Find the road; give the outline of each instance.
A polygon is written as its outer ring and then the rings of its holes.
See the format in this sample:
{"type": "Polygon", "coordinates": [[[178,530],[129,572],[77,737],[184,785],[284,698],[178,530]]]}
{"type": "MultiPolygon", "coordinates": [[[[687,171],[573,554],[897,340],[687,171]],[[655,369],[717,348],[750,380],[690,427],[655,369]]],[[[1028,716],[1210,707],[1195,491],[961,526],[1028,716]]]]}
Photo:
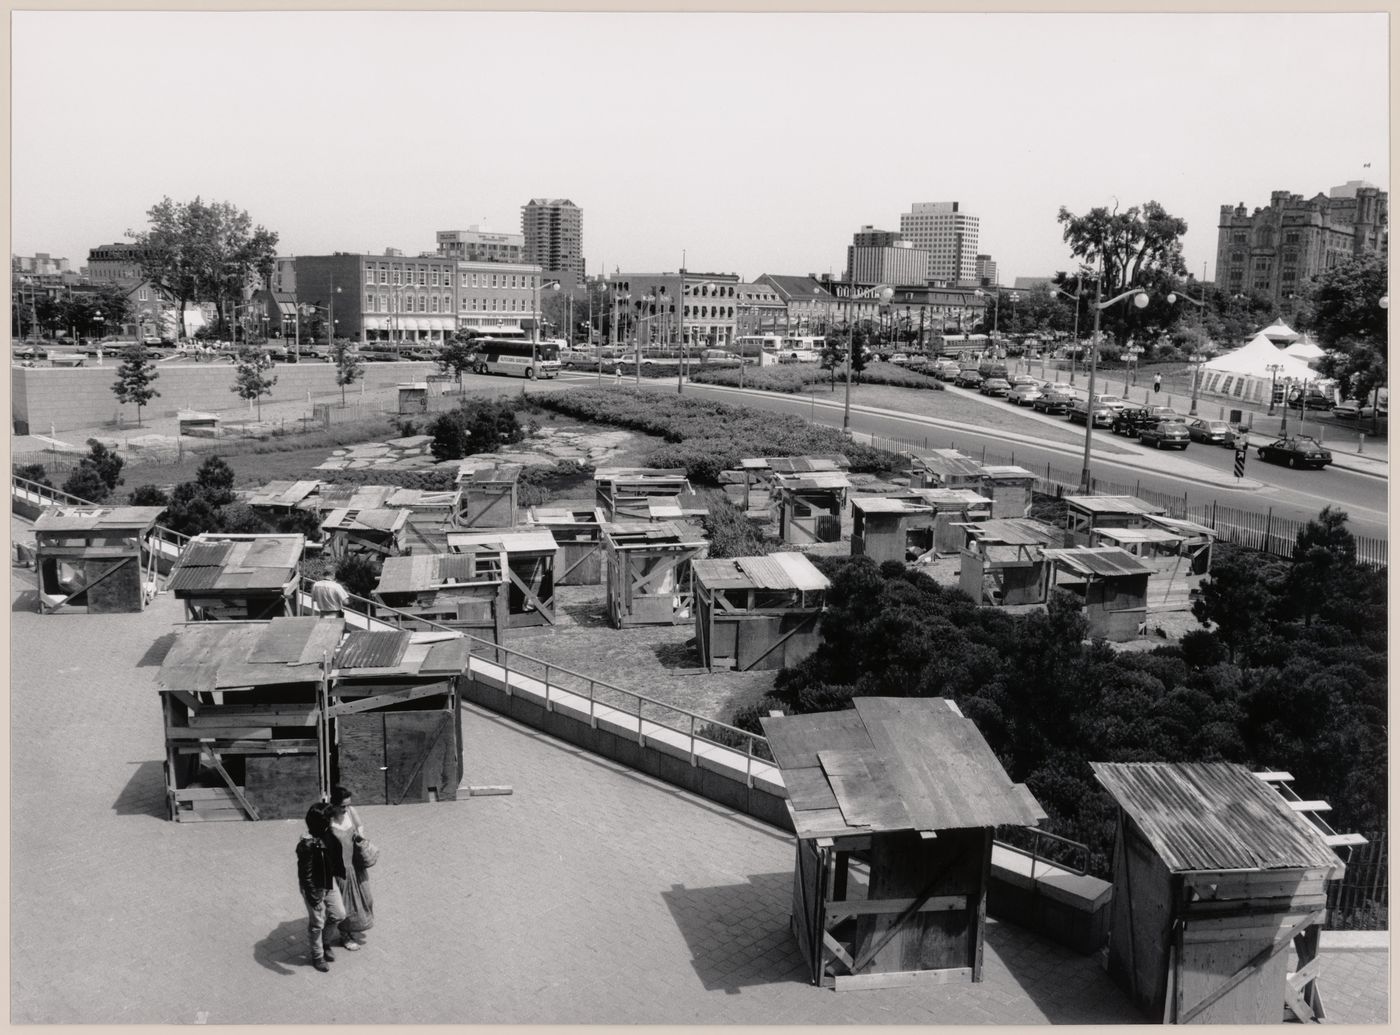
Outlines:
{"type": "MultiPolygon", "coordinates": [[[[1122,460],[1094,458],[1095,475],[1177,495],[1187,494],[1191,500],[1255,510],[1272,508],[1276,515],[1307,521],[1330,502],[1346,509],[1353,534],[1388,539],[1387,508],[1388,482],[1382,478],[1331,468],[1320,471],[1296,471],[1260,462],[1252,451],[1246,468],[1249,477],[1267,483],[1266,488],[1241,491],[1217,488],[1151,470],[1151,458],[1126,457],[1122,460]]],[[[975,456],[984,449],[1003,456],[1014,452],[1016,463],[1031,467],[1049,465],[1078,472],[1082,464],[1082,449],[1047,443],[1042,447],[1010,442],[997,432],[976,433],[953,431],[930,425],[917,417],[899,418],[855,412],[851,416],[854,431],[918,442],[926,438],[940,446],[951,444],[975,456]]],[[[806,396],[789,396],[745,390],[744,404],[778,412],[792,413],[827,425],[840,427],[842,417],[841,399],[824,401],[806,396]]],[[[1189,458],[1224,472],[1232,469],[1233,451],[1195,444],[1188,450],[1189,458]]],[[[688,383],[684,391],[734,403],[736,390],[688,383]]],[[[674,392],[674,381],[642,380],[642,387],[674,392]]],[[[565,374],[564,378],[585,386],[596,382],[590,376],[565,374]]],[[[1005,406],[989,400],[988,406],[1005,406]]]]}

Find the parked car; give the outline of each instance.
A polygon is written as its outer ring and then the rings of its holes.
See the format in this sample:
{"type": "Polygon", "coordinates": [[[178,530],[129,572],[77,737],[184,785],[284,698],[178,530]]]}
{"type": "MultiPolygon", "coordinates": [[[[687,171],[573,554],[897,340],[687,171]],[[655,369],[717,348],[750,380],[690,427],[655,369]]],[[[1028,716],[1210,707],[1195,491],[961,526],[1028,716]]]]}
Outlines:
{"type": "Polygon", "coordinates": [[[1156,419],[1148,409],[1139,407],[1126,407],[1115,412],[1112,420],[1111,429],[1114,434],[1122,434],[1129,438],[1136,437],[1144,427],[1156,423],[1156,419]]]}
{"type": "Polygon", "coordinates": [[[18,359],[38,360],[48,358],[48,352],[41,344],[32,344],[16,345],[12,347],[12,357],[18,359]]]}
{"type": "Polygon", "coordinates": [[[980,393],[992,397],[1003,397],[1011,390],[1011,384],[1003,378],[993,377],[984,379],[978,389],[980,393]]]}
{"type": "Polygon", "coordinates": [[[1007,400],[1017,406],[1032,405],[1043,396],[1037,383],[1015,385],[1007,395],[1007,400]]]}
{"type": "Polygon", "coordinates": [[[1295,388],[1288,397],[1288,406],[1296,408],[1305,407],[1309,409],[1332,409],[1335,399],[1316,389],[1309,389],[1305,397],[1301,390],[1295,388]]]}
{"type": "MultiPolygon", "coordinates": [[[[1111,427],[1115,416],[1115,408],[1103,405],[1101,401],[1095,401],[1093,422],[1095,427],[1111,427]]],[[[1083,424],[1087,423],[1088,415],[1088,400],[1076,398],[1070,405],[1068,409],[1068,416],[1071,423],[1083,424]]]]}
{"type": "Polygon", "coordinates": [[[956,379],[960,372],[960,366],[953,360],[941,359],[934,362],[931,373],[934,377],[943,381],[948,381],[956,379]]]}
{"type": "Polygon", "coordinates": [[[982,374],[975,369],[971,368],[961,369],[954,380],[954,384],[961,387],[970,388],[978,388],[984,379],[982,374]]]}
{"type": "Polygon", "coordinates": [[[1074,401],[1074,396],[1053,386],[1051,386],[1040,390],[1039,396],[1031,402],[1033,410],[1050,414],[1064,414],[1074,401]]]}
{"type": "Polygon", "coordinates": [[[910,363],[910,357],[905,353],[895,353],[890,356],[888,361],[893,364],[902,365],[906,365],[910,363]]]}
{"type": "Polygon", "coordinates": [[[1262,460],[1286,465],[1292,468],[1313,466],[1320,469],[1332,462],[1332,454],[1309,436],[1288,436],[1279,438],[1258,448],[1258,457],[1262,460]]]}
{"type": "Polygon", "coordinates": [[[1183,422],[1162,420],[1142,427],[1139,432],[1139,441],[1144,445],[1151,445],[1158,449],[1167,448],[1177,448],[1185,450],[1190,442],[1190,435],[1183,422]]]}
{"type": "Polygon", "coordinates": [[[403,349],[401,354],[403,359],[407,361],[421,361],[432,362],[436,360],[437,356],[436,352],[430,349],[421,347],[403,349]]]}
{"type": "Polygon", "coordinates": [[[1235,434],[1234,430],[1227,422],[1220,420],[1210,420],[1203,418],[1192,418],[1185,422],[1191,440],[1209,444],[1215,444],[1228,446],[1234,443],[1235,434]]]}
{"type": "Polygon", "coordinates": [[[1117,411],[1127,407],[1129,405],[1128,401],[1119,396],[1108,394],[1099,394],[1096,398],[1096,408],[1102,408],[1117,411]]]}
{"type": "Polygon", "coordinates": [[[399,358],[397,353],[391,350],[381,349],[361,349],[358,353],[358,358],[365,362],[396,362],[399,358]]]}
{"type": "Polygon", "coordinates": [[[1150,406],[1148,408],[1154,419],[1158,420],[1179,421],[1186,421],[1186,416],[1181,414],[1173,408],[1168,406],[1150,406]]]}
{"type": "Polygon", "coordinates": [[[1013,388],[1023,385],[1030,385],[1040,387],[1041,383],[1038,379],[1030,375],[1021,373],[1011,376],[1008,380],[1013,388]]]}

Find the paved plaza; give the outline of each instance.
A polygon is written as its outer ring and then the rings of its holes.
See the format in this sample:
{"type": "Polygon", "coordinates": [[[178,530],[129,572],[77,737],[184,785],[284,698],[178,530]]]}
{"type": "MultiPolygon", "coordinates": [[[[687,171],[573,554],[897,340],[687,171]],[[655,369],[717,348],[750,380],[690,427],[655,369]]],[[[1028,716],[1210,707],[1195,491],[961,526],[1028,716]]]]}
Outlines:
{"type": "MultiPolygon", "coordinates": [[[[510,785],[513,793],[431,805],[361,807],[366,826],[383,851],[372,878],[379,924],[359,953],[340,952],[328,975],[310,968],[293,863],[300,822],[176,824],[164,819],[161,722],[154,680],[181,609],[164,593],[144,615],[36,615],[28,572],[12,569],[12,867],[11,1020],[15,1023],[359,1023],[942,1024],[1129,1023],[1143,1020],[1092,957],[1080,956],[1006,923],[989,923],[984,983],[837,993],[810,985],[788,927],[794,845],[789,836],[749,818],[469,706],[464,715],[467,785],[510,785]]],[[[1322,985],[1332,1021],[1384,1021],[1388,956],[1384,951],[1325,951],[1322,985]]]]}

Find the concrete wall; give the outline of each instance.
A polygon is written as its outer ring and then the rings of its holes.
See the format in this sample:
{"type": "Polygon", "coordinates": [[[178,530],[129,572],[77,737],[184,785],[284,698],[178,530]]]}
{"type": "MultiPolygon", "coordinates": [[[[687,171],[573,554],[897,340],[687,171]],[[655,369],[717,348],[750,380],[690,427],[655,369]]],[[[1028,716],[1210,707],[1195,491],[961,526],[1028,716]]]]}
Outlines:
{"type": "MultiPolygon", "coordinates": [[[[11,367],[12,424],[16,434],[48,434],[51,425],[55,431],[91,427],[117,419],[135,422],[136,407],[119,404],[111,390],[116,378],[117,360],[109,358],[103,367],[63,368],[11,367]]],[[[143,418],[174,416],[179,409],[235,410],[238,417],[247,413],[247,404],[233,393],[234,365],[228,361],[200,363],[161,364],[155,387],[162,394],[143,410],[143,418]]],[[[338,396],[334,363],[305,362],[279,365],[274,370],[278,380],[270,396],[264,397],[264,404],[301,399],[309,392],[314,396],[338,396]]],[[[435,364],[425,362],[365,363],[363,381],[366,390],[394,386],[402,382],[420,380],[437,371],[435,364]]],[[[358,383],[348,391],[359,392],[358,383]]]]}

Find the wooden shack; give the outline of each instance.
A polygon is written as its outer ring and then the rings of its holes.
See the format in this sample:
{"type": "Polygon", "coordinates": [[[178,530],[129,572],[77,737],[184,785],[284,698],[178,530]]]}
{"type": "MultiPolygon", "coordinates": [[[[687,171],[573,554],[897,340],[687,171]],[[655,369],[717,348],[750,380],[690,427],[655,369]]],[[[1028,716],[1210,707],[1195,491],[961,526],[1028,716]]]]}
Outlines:
{"type": "MultiPolygon", "coordinates": [[[[504,643],[509,611],[507,563],[504,548],[496,543],[467,548],[456,554],[416,554],[385,558],[373,597],[387,608],[414,616],[424,623],[408,628],[431,628],[427,622],[449,627],[497,644],[504,643]]],[[[376,617],[389,618],[387,612],[376,617]]]]}
{"type": "Polygon", "coordinates": [[[1076,495],[1064,497],[1070,545],[1081,546],[1088,545],[1091,532],[1097,528],[1142,528],[1149,524],[1149,517],[1165,515],[1165,509],[1133,496],[1076,495]]]}
{"type": "Polygon", "coordinates": [[[203,623],[178,627],[158,673],[166,750],[165,772],[169,818],[178,821],[299,819],[322,792],[329,751],[321,735],[321,709],[333,659],[344,631],[343,618],[325,617],[280,617],[267,622],[203,623]]]}
{"type": "Polygon", "coordinates": [[[594,475],[597,506],[607,522],[651,521],[649,502],[652,497],[675,497],[693,492],[684,468],[669,469],[629,467],[596,468],[594,475]]]}
{"type": "Polygon", "coordinates": [[[1326,882],[1344,875],[1345,867],[1322,834],[1258,774],[1234,763],[1091,763],[1095,776],[1119,806],[1107,970],[1154,1023],[1278,1024],[1289,1014],[1300,1020],[1320,1020],[1325,1014],[1317,982],[1319,934],[1326,915],[1326,882]],[[1298,969],[1289,971],[1289,946],[1296,948],[1298,969]]]}
{"type": "Polygon", "coordinates": [[[34,564],[38,579],[38,604],[41,613],[118,613],[141,612],[157,590],[156,554],[148,542],[162,507],[52,505],[41,510],[34,523],[35,556],[34,564]]]}
{"type": "Polygon", "coordinates": [[[1138,529],[1099,528],[1091,532],[1089,546],[1094,547],[1116,547],[1138,559],[1154,573],[1148,583],[1147,602],[1148,611],[1188,610],[1192,593],[1199,587],[1201,576],[1192,574],[1192,558],[1185,550],[1185,535],[1155,525],[1138,529]]]}
{"type": "Polygon", "coordinates": [[[517,525],[518,503],[518,482],[523,469],[523,465],[512,463],[499,463],[483,464],[476,463],[469,466],[464,464],[458,475],[458,486],[461,492],[461,515],[460,526],[467,529],[512,528],[517,525]]]}
{"type": "Polygon", "coordinates": [[[912,488],[896,495],[904,498],[917,499],[932,508],[934,514],[933,533],[933,549],[936,554],[957,554],[964,544],[965,534],[960,525],[985,521],[992,518],[992,500],[973,489],[912,488]]]}
{"type": "Polygon", "coordinates": [[[768,556],[693,560],[697,647],[706,669],[727,668],[742,671],[791,667],[815,651],[821,643],[819,625],[830,583],[805,555],[794,552],[780,552],[768,556]]]}
{"type": "Polygon", "coordinates": [[[1073,547],[1045,550],[1044,555],[1051,565],[1050,588],[1067,590],[1081,598],[1090,636],[1116,642],[1132,640],[1142,633],[1146,619],[1148,586],[1153,570],[1136,557],[1117,547],[1073,547]]]}
{"type": "Polygon", "coordinates": [[[851,486],[848,475],[841,471],[820,471],[787,473],[775,468],[772,475],[772,489],[778,512],[779,534],[783,542],[795,545],[835,542],[841,540],[841,518],[851,486]]]}
{"type": "Polygon", "coordinates": [[[273,480],[260,487],[242,490],[239,495],[251,508],[276,516],[286,515],[298,510],[315,511],[321,503],[318,494],[321,482],[313,480],[273,480]]]}
{"type": "Polygon", "coordinates": [[[957,488],[981,490],[984,479],[984,466],[956,449],[948,448],[909,453],[910,462],[909,483],[911,488],[957,488]]]}
{"type": "Polygon", "coordinates": [[[295,593],[300,579],[299,566],[305,547],[305,537],[299,534],[244,534],[204,533],[188,541],[169,577],[166,588],[185,603],[186,615],[192,620],[232,620],[265,619],[292,615],[297,611],[295,593]]]}
{"type": "Polygon", "coordinates": [[[457,554],[475,552],[480,548],[502,551],[506,557],[507,623],[511,628],[555,624],[556,596],[554,574],[558,546],[548,529],[528,528],[483,532],[450,532],[447,536],[448,550],[457,554]]]}
{"type": "Polygon", "coordinates": [[[1213,545],[1220,535],[1214,528],[1194,521],[1162,515],[1151,515],[1147,517],[1148,525],[1162,528],[1182,536],[1182,554],[1189,559],[1189,574],[1196,576],[1209,575],[1213,553],[1213,545]]]}
{"type": "Polygon", "coordinates": [[[1036,824],[1046,816],[1026,787],[1012,782],[973,723],[945,698],[855,698],[852,710],[760,719],[787,790],[787,804],[797,842],[791,926],[814,984],[845,990],[983,980],[983,929],[994,828],[1002,824],[1036,824]],[[868,864],[868,878],[853,872],[852,858],[857,855],[868,864]]]}
{"type": "Polygon", "coordinates": [[[392,508],[355,509],[333,509],[324,515],[321,526],[323,551],[335,563],[350,555],[368,556],[380,562],[384,557],[401,555],[406,549],[409,511],[392,508]]]}
{"type": "Polygon", "coordinates": [[[427,413],[429,407],[427,382],[414,382],[412,383],[401,383],[397,386],[398,392],[398,415],[427,413]]]}
{"type": "Polygon", "coordinates": [[[463,777],[463,744],[458,681],[469,663],[469,640],[445,633],[353,630],[347,635],[333,663],[332,703],[327,710],[335,746],[335,782],[350,789],[360,804],[392,804],[455,800],[463,777]]]}
{"type": "Polygon", "coordinates": [[[322,514],[335,510],[361,510],[384,509],[389,506],[388,501],[398,490],[398,486],[363,484],[344,482],[323,482],[316,495],[309,500],[322,514]]]}
{"type": "Polygon", "coordinates": [[[897,496],[854,496],[850,499],[853,525],[851,544],[851,556],[868,556],[877,564],[887,561],[905,562],[926,554],[934,547],[935,513],[933,507],[917,499],[897,496]]]}
{"type": "Polygon", "coordinates": [[[1047,600],[1049,565],[1045,557],[1046,548],[1062,542],[1062,533],[1038,520],[1022,519],[991,519],[962,526],[965,540],[960,552],[959,586],[975,603],[1002,606],[1041,604],[1047,600]]]}
{"type": "Polygon", "coordinates": [[[217,438],[220,434],[220,416],[214,413],[182,410],[177,412],[178,434],[183,436],[217,438]]]}
{"type": "Polygon", "coordinates": [[[397,488],[387,498],[384,505],[388,508],[408,511],[410,523],[419,528],[445,530],[458,527],[461,504],[461,490],[456,488],[442,491],[405,488],[397,488]]]}
{"type": "Polygon", "coordinates": [[[844,454],[824,454],[789,457],[747,458],[741,460],[741,468],[745,477],[744,498],[746,511],[751,509],[766,510],[776,505],[776,500],[772,498],[772,478],[775,473],[787,474],[825,472],[849,472],[851,462],[844,454]]]}
{"type": "Polygon", "coordinates": [[[699,493],[693,491],[673,496],[654,496],[632,506],[634,510],[645,510],[646,519],[654,523],[669,522],[678,522],[699,525],[709,513],[709,507],[703,496],[699,493]]]}
{"type": "Polygon", "coordinates": [[[982,495],[993,500],[992,518],[1021,518],[1029,515],[1036,476],[1025,468],[1013,465],[982,465],[983,479],[980,491],[982,495]]]}
{"type": "Polygon", "coordinates": [[[603,517],[599,509],[574,509],[537,507],[528,509],[527,524],[548,530],[558,546],[559,553],[555,566],[555,584],[559,586],[568,585],[601,585],[604,580],[604,550],[602,540],[603,517]]]}
{"type": "Polygon", "coordinates": [[[604,522],[603,539],[606,561],[608,615],[614,627],[651,624],[680,624],[690,619],[693,605],[693,562],[707,557],[708,545],[700,529],[677,523],[654,524],[643,521],[617,523],[604,522]]]}

